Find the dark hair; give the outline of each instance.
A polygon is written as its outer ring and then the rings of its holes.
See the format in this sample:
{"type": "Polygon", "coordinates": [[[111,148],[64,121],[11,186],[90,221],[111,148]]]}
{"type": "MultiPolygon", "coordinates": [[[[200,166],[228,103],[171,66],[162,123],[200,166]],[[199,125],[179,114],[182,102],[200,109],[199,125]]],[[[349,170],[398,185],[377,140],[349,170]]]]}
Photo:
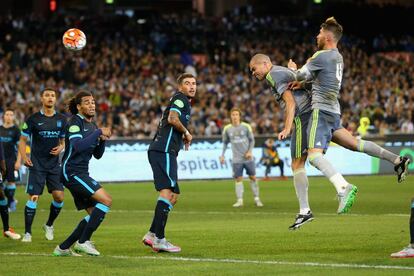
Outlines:
{"type": "Polygon", "coordinates": [[[189,78],[194,78],[195,80],[195,76],[191,75],[193,74],[188,73],[184,73],[180,75],[179,75],[177,79],[178,86],[179,85],[181,85],[183,83],[184,79],[189,78]]]}
{"type": "Polygon", "coordinates": [[[238,112],[240,117],[242,116],[242,112],[241,109],[237,108],[238,107],[233,107],[230,111],[230,116],[232,112],[238,112]]]}
{"type": "Polygon", "coordinates": [[[76,115],[78,112],[77,105],[82,103],[82,97],[93,96],[92,93],[86,90],[80,90],[76,95],[69,100],[68,105],[68,110],[69,110],[71,114],[76,115]]]}
{"type": "Polygon", "coordinates": [[[15,114],[14,110],[10,108],[6,108],[3,113],[3,119],[5,117],[6,113],[6,112],[11,111],[9,112],[13,112],[13,114],[15,114]]]}
{"type": "Polygon", "coordinates": [[[333,33],[336,41],[339,41],[342,36],[343,31],[343,27],[338,23],[334,17],[327,18],[325,22],[321,24],[321,28],[325,30],[327,30],[333,33]]]}
{"type": "Polygon", "coordinates": [[[53,91],[57,97],[57,91],[54,89],[50,87],[45,87],[41,92],[41,96],[43,96],[43,94],[47,91],[53,91]]]}

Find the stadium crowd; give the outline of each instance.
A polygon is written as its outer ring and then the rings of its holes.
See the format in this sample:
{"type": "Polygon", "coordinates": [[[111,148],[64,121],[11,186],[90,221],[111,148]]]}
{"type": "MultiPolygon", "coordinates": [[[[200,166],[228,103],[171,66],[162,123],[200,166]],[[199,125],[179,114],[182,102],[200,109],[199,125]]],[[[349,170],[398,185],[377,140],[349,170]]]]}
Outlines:
{"type": "MultiPolygon", "coordinates": [[[[228,112],[234,105],[244,111],[244,120],[251,123],[257,134],[275,134],[283,128],[283,112],[273,98],[268,88],[252,78],[248,68],[249,59],[254,54],[260,52],[269,54],[276,65],[286,65],[289,58],[294,59],[299,66],[316,51],[315,38],[320,26],[310,24],[307,20],[293,17],[256,17],[249,12],[242,14],[236,11],[229,17],[203,19],[199,17],[168,15],[139,20],[121,16],[113,18],[79,18],[68,16],[58,16],[47,20],[33,15],[18,18],[0,17],[0,115],[7,107],[15,110],[18,123],[22,123],[25,117],[39,107],[39,91],[45,87],[56,88],[59,93],[59,110],[64,111],[66,101],[79,87],[91,90],[97,100],[98,115],[97,124],[112,127],[116,137],[150,138],[155,133],[162,106],[166,105],[174,90],[176,76],[183,71],[194,73],[197,77],[198,85],[197,95],[193,105],[190,131],[197,136],[209,136],[221,134],[222,126],[228,122],[228,112]],[[61,43],[61,37],[66,28],[77,26],[86,33],[88,41],[86,49],[76,53],[65,50],[61,43]]],[[[396,38],[376,37],[371,40],[365,40],[347,34],[345,29],[345,35],[340,43],[340,50],[344,57],[345,66],[340,101],[342,108],[344,126],[356,134],[361,118],[369,118],[370,134],[384,134],[397,132],[414,133],[414,73],[413,60],[402,60],[400,56],[392,59],[383,52],[394,50],[414,52],[414,38],[409,36],[396,38]]]]}

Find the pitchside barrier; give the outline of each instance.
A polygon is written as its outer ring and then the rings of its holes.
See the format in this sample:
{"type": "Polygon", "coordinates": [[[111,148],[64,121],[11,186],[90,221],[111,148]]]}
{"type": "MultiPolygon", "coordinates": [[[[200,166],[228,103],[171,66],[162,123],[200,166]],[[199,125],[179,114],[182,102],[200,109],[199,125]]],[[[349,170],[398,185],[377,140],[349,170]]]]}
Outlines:
{"type": "MultiPolygon", "coordinates": [[[[148,162],[147,151],[150,140],[110,140],[107,144],[104,156],[99,160],[92,159],[90,166],[90,175],[98,181],[105,182],[149,181],[153,179],[152,171],[148,162]]],[[[222,152],[222,141],[218,138],[212,139],[194,139],[189,151],[182,150],[178,157],[178,173],[179,179],[223,179],[232,177],[232,170],[231,161],[232,155],[230,143],[225,155],[227,161],[220,165],[219,158],[222,152]]],[[[347,175],[389,174],[394,172],[392,165],[385,161],[374,158],[362,153],[350,151],[332,143],[327,152],[326,156],[342,174],[347,175]]],[[[398,141],[382,141],[383,146],[394,153],[407,156],[412,160],[414,159],[414,137],[410,136],[411,140],[405,138],[398,141]]],[[[285,162],[285,176],[292,176],[289,141],[284,142],[277,142],[279,157],[285,162]]],[[[262,147],[264,140],[269,137],[257,137],[256,146],[253,151],[258,177],[264,177],[265,167],[259,162],[262,156],[262,147]]],[[[307,162],[306,167],[307,174],[311,176],[322,174],[307,162]]],[[[274,177],[280,176],[280,171],[278,167],[273,167],[269,176],[274,177]]],[[[27,168],[21,168],[22,182],[26,183],[27,168]]],[[[414,161],[409,166],[410,171],[414,173],[414,161]]]]}

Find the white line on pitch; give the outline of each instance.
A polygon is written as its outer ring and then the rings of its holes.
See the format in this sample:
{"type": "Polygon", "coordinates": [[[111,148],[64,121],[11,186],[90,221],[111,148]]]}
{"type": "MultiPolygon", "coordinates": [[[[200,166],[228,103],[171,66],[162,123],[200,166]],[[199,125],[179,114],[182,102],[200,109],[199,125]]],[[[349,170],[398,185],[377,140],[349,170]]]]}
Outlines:
{"type": "MultiPolygon", "coordinates": [[[[196,214],[203,215],[293,215],[297,214],[294,212],[275,212],[269,211],[265,212],[251,211],[252,212],[244,211],[189,211],[175,210],[174,213],[180,215],[180,214],[184,215],[188,214],[191,215],[196,214]]],[[[391,214],[352,214],[340,215],[343,216],[359,217],[372,216],[380,216],[401,217],[407,217],[411,215],[407,214],[402,214],[394,213],[396,214],[389,213],[391,214]]],[[[129,210],[115,209],[111,209],[109,213],[132,213],[153,214],[155,210],[129,210]]],[[[330,213],[313,213],[317,216],[333,216],[337,217],[339,215],[334,212],[330,213]]],[[[80,212],[74,209],[65,209],[61,212],[80,212]]],[[[38,212],[50,212],[50,209],[37,209],[38,212]]]]}
{"type": "MultiPolygon", "coordinates": [[[[307,262],[289,262],[291,261],[264,260],[233,259],[202,258],[180,257],[169,257],[147,256],[116,256],[107,255],[101,257],[106,258],[123,259],[132,260],[138,260],[142,259],[155,260],[159,260],[163,261],[167,260],[171,261],[194,262],[228,263],[235,264],[247,264],[270,265],[281,265],[304,266],[316,267],[339,268],[371,269],[394,270],[414,270],[414,267],[406,266],[378,265],[357,264],[337,263],[329,263],[307,262]]],[[[0,253],[2,255],[17,256],[51,256],[51,254],[34,253],[4,252],[5,253],[0,253]]]]}

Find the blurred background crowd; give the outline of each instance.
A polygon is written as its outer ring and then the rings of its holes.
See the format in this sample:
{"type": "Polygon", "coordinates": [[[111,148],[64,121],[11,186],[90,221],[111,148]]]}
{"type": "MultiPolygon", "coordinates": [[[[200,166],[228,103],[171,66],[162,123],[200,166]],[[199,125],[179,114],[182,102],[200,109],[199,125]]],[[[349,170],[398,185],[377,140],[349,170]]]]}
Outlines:
{"type": "MultiPolygon", "coordinates": [[[[117,137],[149,138],[153,136],[163,110],[175,90],[177,76],[184,71],[196,74],[198,84],[197,95],[193,103],[190,131],[197,136],[209,136],[220,135],[224,124],[228,123],[228,111],[235,106],[243,110],[243,119],[251,124],[256,134],[275,134],[283,128],[283,113],[264,83],[260,83],[251,76],[248,66],[250,57],[259,52],[268,54],[275,64],[286,66],[290,57],[300,66],[316,51],[316,38],[322,18],[317,22],[294,16],[256,16],[251,8],[233,10],[222,17],[201,16],[194,12],[187,15],[170,13],[138,20],[124,15],[101,17],[52,16],[47,19],[34,15],[16,16],[4,15],[0,17],[0,115],[7,108],[15,109],[17,122],[21,124],[27,115],[39,109],[39,92],[45,87],[55,87],[59,93],[58,109],[65,113],[65,102],[80,88],[91,90],[95,95],[97,106],[97,123],[112,127],[117,137]],[[65,50],[61,42],[62,33],[69,27],[78,27],[86,33],[88,43],[85,49],[76,53],[65,50]]],[[[338,47],[343,56],[345,64],[340,101],[342,110],[342,124],[356,135],[359,127],[363,135],[382,135],[390,133],[414,133],[414,68],[413,63],[414,37],[407,34],[362,37],[348,32],[344,25],[344,35],[338,47]]]]}

